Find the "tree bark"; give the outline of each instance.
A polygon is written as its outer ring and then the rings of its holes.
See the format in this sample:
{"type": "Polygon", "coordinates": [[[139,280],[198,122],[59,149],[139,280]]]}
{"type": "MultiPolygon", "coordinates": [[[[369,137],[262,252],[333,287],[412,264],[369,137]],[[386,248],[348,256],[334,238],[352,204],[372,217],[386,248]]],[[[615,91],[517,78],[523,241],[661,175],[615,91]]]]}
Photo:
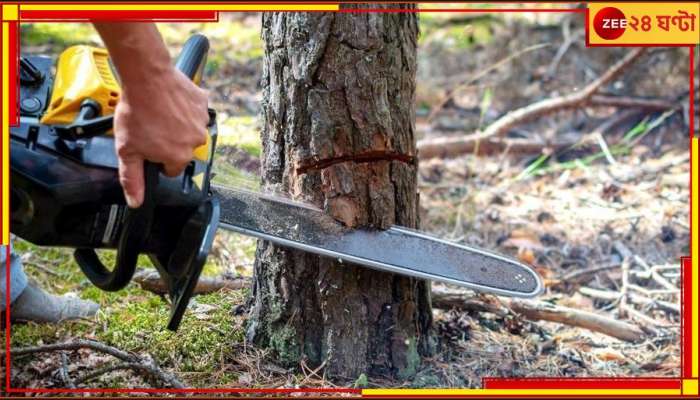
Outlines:
{"type": "MultiPolygon", "coordinates": [[[[266,13],[263,17],[262,35],[265,45],[262,112],[263,124],[262,180],[265,190],[287,193],[293,198],[315,204],[347,226],[385,229],[393,224],[416,228],[418,224],[418,208],[414,97],[416,64],[417,18],[414,13],[266,13]]],[[[433,347],[431,336],[432,317],[429,282],[388,274],[276,246],[260,240],[257,248],[253,297],[248,339],[256,344],[271,349],[280,363],[296,367],[301,359],[312,365],[324,364],[329,376],[355,378],[361,373],[392,375],[408,378],[415,374],[422,355],[431,354],[433,347]]],[[[371,7],[415,7],[411,5],[371,4],[371,7]]],[[[368,7],[356,4],[343,7],[368,7]]]]}

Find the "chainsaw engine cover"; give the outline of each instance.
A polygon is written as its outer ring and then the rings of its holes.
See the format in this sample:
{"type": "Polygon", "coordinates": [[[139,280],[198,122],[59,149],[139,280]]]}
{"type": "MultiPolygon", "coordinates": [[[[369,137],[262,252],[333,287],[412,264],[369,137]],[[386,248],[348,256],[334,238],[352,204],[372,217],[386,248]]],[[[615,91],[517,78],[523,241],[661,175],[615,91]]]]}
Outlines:
{"type": "MultiPolygon", "coordinates": [[[[109,133],[70,140],[57,133],[58,126],[41,122],[54,119],[45,117],[56,110],[49,100],[52,92],[51,61],[48,57],[22,57],[22,70],[20,92],[20,124],[10,129],[11,198],[11,232],[24,239],[38,245],[76,248],[83,251],[97,249],[119,249],[131,210],[126,204],[118,177],[118,166],[113,137],[109,133]]],[[[214,111],[210,110],[206,154],[194,158],[181,175],[173,178],[158,174],[147,190],[152,208],[152,220],[147,232],[143,232],[142,246],[134,253],[149,255],[169,288],[171,296],[180,299],[173,303],[173,312],[179,309],[168,327],[176,329],[211,245],[212,237],[218,223],[218,203],[211,199],[209,184],[217,132],[214,111]]],[[[84,94],[73,90],[69,99],[62,95],[64,102],[85,104],[95,92],[115,92],[114,84],[118,79],[105,79],[105,74],[112,74],[111,70],[104,70],[105,54],[99,51],[78,51],[74,49],[62,55],[58,71],[64,88],[71,86],[70,79],[86,79],[70,76],[78,71],[61,70],[62,65],[96,65],[86,58],[99,55],[102,69],[88,72],[94,75],[84,94]],[[100,82],[105,82],[106,88],[100,88],[100,82]]],[[[74,119],[105,118],[106,114],[84,113],[72,106],[76,115],[61,117],[74,119]]],[[[109,290],[115,290],[128,283],[129,276],[126,282],[109,290]]],[[[83,266],[76,250],[76,260],[83,266]]],[[[112,113],[113,107],[105,109],[112,113]]]]}

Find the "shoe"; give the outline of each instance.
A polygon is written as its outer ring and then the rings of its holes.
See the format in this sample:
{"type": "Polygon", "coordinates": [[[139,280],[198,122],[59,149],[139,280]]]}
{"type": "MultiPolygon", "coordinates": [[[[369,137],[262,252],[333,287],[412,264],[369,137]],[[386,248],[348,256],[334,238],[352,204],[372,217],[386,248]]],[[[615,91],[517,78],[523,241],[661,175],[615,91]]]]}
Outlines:
{"type": "Polygon", "coordinates": [[[72,320],[91,317],[98,311],[99,305],[94,302],[67,295],[61,296],[52,295],[35,286],[33,283],[29,283],[20,295],[10,306],[10,315],[12,320],[23,321],[30,321],[40,323],[57,323],[68,320],[72,320]]]}

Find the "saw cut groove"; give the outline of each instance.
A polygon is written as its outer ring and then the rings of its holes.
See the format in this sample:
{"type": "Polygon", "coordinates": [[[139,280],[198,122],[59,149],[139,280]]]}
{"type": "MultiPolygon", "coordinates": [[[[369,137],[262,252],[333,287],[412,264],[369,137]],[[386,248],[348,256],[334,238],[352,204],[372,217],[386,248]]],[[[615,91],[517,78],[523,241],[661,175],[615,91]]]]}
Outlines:
{"type": "Polygon", "coordinates": [[[313,158],[301,161],[296,170],[299,175],[308,173],[310,171],[321,170],[340,163],[350,162],[357,163],[368,163],[384,161],[398,161],[413,165],[415,164],[415,157],[410,155],[403,154],[395,152],[379,151],[370,151],[353,155],[333,157],[319,160],[313,158]]]}

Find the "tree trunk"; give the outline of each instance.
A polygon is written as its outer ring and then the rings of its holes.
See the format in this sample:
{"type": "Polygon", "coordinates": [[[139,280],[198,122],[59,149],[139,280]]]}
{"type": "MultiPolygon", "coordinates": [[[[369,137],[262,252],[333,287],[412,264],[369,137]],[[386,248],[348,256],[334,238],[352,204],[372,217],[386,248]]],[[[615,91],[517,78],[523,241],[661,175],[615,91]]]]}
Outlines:
{"type": "MultiPolygon", "coordinates": [[[[355,227],[386,228],[394,224],[417,228],[418,203],[414,129],[414,101],[416,62],[417,20],[415,13],[265,13],[262,34],[265,44],[263,75],[263,147],[262,176],[265,189],[289,194],[294,198],[315,204],[344,224],[355,227]]],[[[329,376],[355,378],[362,373],[392,375],[407,378],[414,374],[422,356],[432,353],[431,330],[430,282],[383,273],[259,241],[255,266],[254,301],[248,331],[248,339],[259,346],[269,348],[281,363],[296,367],[303,358],[310,365],[324,365],[329,376]]],[[[372,4],[372,7],[415,7],[411,5],[390,5],[372,4]]]]}

